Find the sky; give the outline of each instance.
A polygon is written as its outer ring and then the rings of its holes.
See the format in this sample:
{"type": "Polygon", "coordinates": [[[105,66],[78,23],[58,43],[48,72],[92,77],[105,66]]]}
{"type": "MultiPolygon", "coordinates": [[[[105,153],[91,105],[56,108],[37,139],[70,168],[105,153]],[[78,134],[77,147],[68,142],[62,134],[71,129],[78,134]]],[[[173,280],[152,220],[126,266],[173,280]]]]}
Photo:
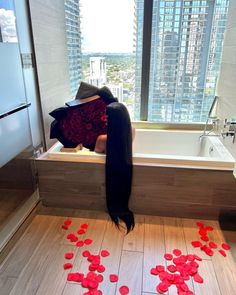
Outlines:
{"type": "Polygon", "coordinates": [[[15,22],[15,18],[13,8],[12,1],[0,0],[0,22],[2,38],[3,38],[3,42],[17,42],[16,27],[15,22]]]}
{"type": "Polygon", "coordinates": [[[111,53],[116,52],[129,53],[133,52],[134,24],[134,0],[80,0],[81,6],[81,29],[83,41],[82,42],[82,52],[109,52],[111,53]]]}

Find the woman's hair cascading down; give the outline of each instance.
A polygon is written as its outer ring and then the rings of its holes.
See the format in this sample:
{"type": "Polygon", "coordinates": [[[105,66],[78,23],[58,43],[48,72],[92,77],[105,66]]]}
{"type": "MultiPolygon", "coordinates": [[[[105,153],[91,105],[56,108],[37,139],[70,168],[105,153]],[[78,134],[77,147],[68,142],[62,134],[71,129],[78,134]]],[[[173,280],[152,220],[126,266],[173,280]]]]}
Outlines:
{"type": "Polygon", "coordinates": [[[132,172],[133,168],[132,159],[132,131],[130,119],[127,109],[123,104],[116,102],[107,105],[107,116],[108,124],[106,154],[106,196],[108,212],[112,220],[119,229],[119,222],[122,221],[125,223],[128,233],[134,228],[135,224],[133,212],[129,210],[128,205],[131,192],[132,180],[132,172]]]}

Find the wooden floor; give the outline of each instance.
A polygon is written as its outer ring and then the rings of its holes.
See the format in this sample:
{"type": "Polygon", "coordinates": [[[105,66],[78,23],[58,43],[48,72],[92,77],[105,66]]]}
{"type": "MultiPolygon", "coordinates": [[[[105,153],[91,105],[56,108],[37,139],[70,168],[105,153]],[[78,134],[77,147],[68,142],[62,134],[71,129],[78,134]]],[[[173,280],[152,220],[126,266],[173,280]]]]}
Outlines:
{"type": "MultiPolygon", "coordinates": [[[[189,288],[197,295],[236,295],[236,268],[231,251],[227,251],[227,257],[223,257],[216,251],[211,258],[198,249],[191,246],[191,241],[200,239],[196,225],[196,220],[176,218],[148,216],[136,216],[136,226],[134,231],[127,235],[117,230],[111,223],[105,213],[82,211],[77,210],[71,211],[64,210],[61,217],[61,209],[45,209],[36,216],[23,235],[9,254],[0,267],[0,295],[7,295],[76,295],[81,295],[88,291],[79,284],[67,281],[67,274],[72,270],[64,270],[62,265],[66,262],[63,254],[70,251],[74,253],[72,272],[88,273],[88,263],[81,253],[87,248],[92,254],[99,254],[100,249],[105,249],[110,252],[110,256],[101,259],[106,269],[104,273],[104,280],[98,287],[106,295],[118,295],[120,285],[128,285],[131,295],[148,295],[157,294],[156,287],[159,282],[158,277],[150,275],[150,269],[158,264],[166,265],[166,261],[163,257],[164,253],[169,252],[176,248],[182,249],[183,254],[196,254],[203,258],[199,265],[199,274],[204,278],[204,284],[199,284],[192,281],[188,281],[189,288]],[[78,248],[65,238],[69,232],[75,232],[82,223],[88,223],[88,229],[82,239],[89,238],[94,241],[91,245],[78,248]],[[72,217],[72,225],[68,231],[60,229],[66,216],[72,217]],[[115,283],[109,283],[109,277],[111,273],[119,275],[119,281],[115,283]]],[[[220,245],[224,240],[223,234],[219,228],[218,222],[207,220],[204,224],[213,226],[215,230],[209,233],[210,240],[220,245]]],[[[177,294],[176,287],[172,286],[167,294],[172,295],[177,294]]]]}

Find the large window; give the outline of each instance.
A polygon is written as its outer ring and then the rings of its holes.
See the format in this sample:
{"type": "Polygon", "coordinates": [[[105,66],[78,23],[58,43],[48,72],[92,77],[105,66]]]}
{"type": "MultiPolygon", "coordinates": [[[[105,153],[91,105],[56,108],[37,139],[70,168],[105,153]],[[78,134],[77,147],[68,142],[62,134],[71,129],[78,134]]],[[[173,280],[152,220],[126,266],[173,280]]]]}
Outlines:
{"type": "Polygon", "coordinates": [[[78,87],[78,82],[82,80],[100,87],[104,85],[108,86],[116,97],[128,107],[132,120],[146,120],[154,122],[201,122],[205,121],[215,95],[216,85],[219,71],[228,6],[228,0],[98,0],[66,0],[68,46],[73,43],[69,56],[71,71],[72,97],[78,87]]]}

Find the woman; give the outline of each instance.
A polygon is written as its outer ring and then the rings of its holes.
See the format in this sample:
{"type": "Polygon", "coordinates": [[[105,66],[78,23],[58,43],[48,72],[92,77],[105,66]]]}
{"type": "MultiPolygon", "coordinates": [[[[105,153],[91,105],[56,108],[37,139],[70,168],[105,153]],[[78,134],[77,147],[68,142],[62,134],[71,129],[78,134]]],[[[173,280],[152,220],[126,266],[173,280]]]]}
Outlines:
{"type": "Polygon", "coordinates": [[[50,138],[56,138],[66,147],[71,148],[81,144],[85,147],[95,152],[106,153],[106,193],[107,209],[112,220],[119,229],[121,219],[125,224],[127,229],[127,233],[134,228],[135,223],[133,213],[129,210],[128,205],[131,192],[132,178],[132,131],[130,119],[128,112],[125,106],[117,101],[107,87],[99,88],[89,84],[82,82],[77,93],[76,99],[66,104],[67,107],[57,109],[50,113],[56,120],[52,122],[50,138]]]}

